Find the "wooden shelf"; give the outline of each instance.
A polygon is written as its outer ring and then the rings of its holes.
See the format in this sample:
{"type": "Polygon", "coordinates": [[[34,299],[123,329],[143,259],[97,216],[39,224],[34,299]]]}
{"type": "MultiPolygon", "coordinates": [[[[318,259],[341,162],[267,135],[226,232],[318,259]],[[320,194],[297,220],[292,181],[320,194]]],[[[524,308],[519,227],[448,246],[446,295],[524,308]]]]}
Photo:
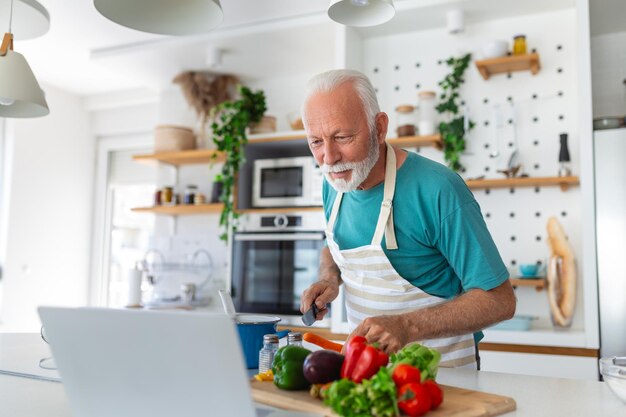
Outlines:
{"type": "Polygon", "coordinates": [[[132,212],[145,213],[150,213],[166,215],[193,215],[217,213],[221,212],[224,204],[218,203],[212,203],[210,204],[186,205],[165,205],[149,207],[132,208],[132,212]]]}
{"type": "Polygon", "coordinates": [[[439,149],[443,149],[443,144],[441,136],[442,135],[436,134],[435,135],[417,136],[404,137],[394,138],[387,138],[386,141],[390,144],[395,147],[412,147],[433,146],[439,149]]]}
{"type": "Polygon", "coordinates": [[[484,60],[475,61],[475,65],[482,76],[485,80],[489,79],[491,75],[502,73],[508,73],[512,72],[530,70],[533,75],[537,74],[540,68],[540,61],[539,54],[535,53],[520,55],[514,55],[484,60]]]}
{"type": "Polygon", "coordinates": [[[219,163],[225,161],[225,153],[220,151],[205,149],[195,149],[197,150],[192,150],[169,152],[165,152],[150,154],[137,155],[133,156],[133,160],[137,162],[152,163],[164,163],[176,166],[191,164],[201,164],[215,162],[219,163]]]}
{"type": "Polygon", "coordinates": [[[239,214],[262,213],[289,213],[307,211],[318,212],[316,211],[321,211],[324,209],[321,207],[273,207],[271,208],[262,208],[240,209],[236,210],[239,214]]]}
{"type": "Polygon", "coordinates": [[[555,186],[560,186],[563,191],[566,191],[571,186],[579,185],[579,178],[575,176],[570,176],[568,177],[522,177],[514,178],[494,179],[472,180],[465,181],[470,189],[499,188],[532,187],[555,186]]]}
{"type": "Polygon", "coordinates": [[[536,290],[539,291],[543,290],[547,284],[545,278],[510,278],[509,280],[512,286],[516,287],[520,286],[521,287],[535,287],[536,290]]]}
{"type": "Polygon", "coordinates": [[[248,143],[251,144],[286,141],[303,140],[303,142],[306,138],[306,132],[303,130],[296,130],[298,131],[284,132],[277,132],[269,134],[254,134],[248,135],[248,143]]]}

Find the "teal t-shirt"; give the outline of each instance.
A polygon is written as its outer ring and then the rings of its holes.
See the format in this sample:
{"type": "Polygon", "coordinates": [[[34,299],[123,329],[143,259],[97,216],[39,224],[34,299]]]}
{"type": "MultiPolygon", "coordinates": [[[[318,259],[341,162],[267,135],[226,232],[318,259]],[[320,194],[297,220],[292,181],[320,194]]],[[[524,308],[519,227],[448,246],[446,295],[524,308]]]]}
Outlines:
{"type": "MultiPolygon", "coordinates": [[[[383,249],[394,268],[402,277],[429,294],[449,299],[473,288],[488,290],[495,288],[508,279],[509,275],[484,221],[478,204],[462,178],[445,166],[414,153],[409,153],[405,161],[397,172],[396,187],[393,202],[393,217],[398,249],[387,251],[384,238],[382,244],[383,249]]],[[[371,244],[383,197],[383,183],[367,190],[357,190],[344,194],[334,229],[334,238],[340,249],[350,249],[371,244]]],[[[325,214],[328,220],[337,192],[324,180],[323,199],[325,214]]]]}

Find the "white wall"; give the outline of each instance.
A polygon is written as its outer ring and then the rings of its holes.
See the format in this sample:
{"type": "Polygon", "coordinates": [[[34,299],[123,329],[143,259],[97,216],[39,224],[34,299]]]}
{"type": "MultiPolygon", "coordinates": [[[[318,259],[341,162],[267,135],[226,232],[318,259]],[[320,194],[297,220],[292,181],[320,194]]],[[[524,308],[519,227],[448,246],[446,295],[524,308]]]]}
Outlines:
{"type": "Polygon", "coordinates": [[[0,284],[2,290],[0,302],[0,331],[37,331],[40,325],[36,310],[37,305],[80,305],[86,303],[87,292],[92,204],[92,187],[94,171],[94,142],[89,126],[87,114],[79,97],[52,87],[45,87],[47,100],[51,111],[48,116],[36,119],[12,119],[8,121],[6,158],[9,162],[7,174],[4,207],[6,222],[2,227],[4,270],[3,278],[0,284]]]}
{"type": "Polygon", "coordinates": [[[596,36],[591,38],[593,105],[593,117],[614,116],[622,116],[626,115],[626,72],[626,31],[596,36]]]}

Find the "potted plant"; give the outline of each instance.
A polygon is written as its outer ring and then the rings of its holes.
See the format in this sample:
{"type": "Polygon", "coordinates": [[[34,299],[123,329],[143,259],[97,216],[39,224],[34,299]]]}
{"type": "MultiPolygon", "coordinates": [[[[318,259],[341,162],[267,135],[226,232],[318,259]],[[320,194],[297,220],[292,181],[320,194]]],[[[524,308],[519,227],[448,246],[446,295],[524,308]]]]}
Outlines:
{"type": "Polygon", "coordinates": [[[221,186],[220,201],[224,204],[221,214],[219,223],[224,229],[220,237],[224,241],[228,240],[229,231],[236,231],[236,220],[238,216],[234,209],[233,193],[240,167],[246,161],[244,152],[247,141],[247,130],[250,124],[259,122],[266,111],[265,94],[260,90],[255,92],[244,86],[239,86],[238,90],[240,96],[237,100],[225,101],[216,107],[217,120],[212,123],[213,141],[217,145],[217,150],[226,153],[226,158],[220,174],[216,176],[214,186],[221,186]]]}
{"type": "Polygon", "coordinates": [[[449,167],[455,171],[461,170],[463,166],[460,162],[460,155],[466,150],[465,141],[465,134],[474,127],[474,122],[467,120],[464,115],[460,115],[460,110],[458,102],[460,97],[459,90],[464,81],[463,75],[468,67],[471,59],[471,54],[467,54],[459,58],[451,57],[446,60],[446,64],[453,70],[438,84],[443,89],[440,98],[440,102],[436,107],[437,112],[446,116],[447,121],[443,121],[439,123],[439,131],[442,137],[444,148],[444,158],[449,167]]]}

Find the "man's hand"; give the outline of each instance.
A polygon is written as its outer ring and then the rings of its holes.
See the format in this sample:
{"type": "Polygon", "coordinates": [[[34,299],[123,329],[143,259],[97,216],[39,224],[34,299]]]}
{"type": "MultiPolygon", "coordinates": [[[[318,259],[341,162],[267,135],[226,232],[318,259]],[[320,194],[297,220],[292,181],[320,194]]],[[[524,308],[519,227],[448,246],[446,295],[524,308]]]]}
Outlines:
{"type": "Polygon", "coordinates": [[[350,337],[357,335],[364,336],[370,344],[377,343],[379,348],[389,354],[396,352],[410,342],[407,329],[407,318],[403,315],[381,315],[383,316],[369,317],[362,321],[352,333],[350,337]]]}
{"type": "Polygon", "coordinates": [[[300,310],[303,314],[310,309],[313,303],[317,305],[318,312],[316,316],[316,320],[321,320],[329,311],[326,305],[335,299],[339,293],[339,284],[331,281],[322,280],[311,285],[308,289],[304,291],[301,300],[300,310]]]}

